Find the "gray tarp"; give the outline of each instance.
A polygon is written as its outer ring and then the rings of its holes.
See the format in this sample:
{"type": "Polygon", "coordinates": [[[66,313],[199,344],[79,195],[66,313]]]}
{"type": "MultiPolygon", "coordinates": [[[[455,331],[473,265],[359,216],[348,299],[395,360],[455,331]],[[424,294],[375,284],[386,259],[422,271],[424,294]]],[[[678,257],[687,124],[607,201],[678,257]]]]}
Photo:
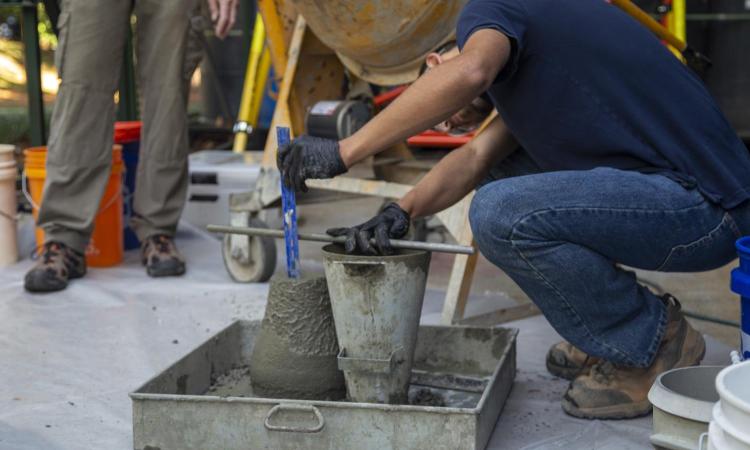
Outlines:
{"type": "MultiPolygon", "coordinates": [[[[268,285],[241,285],[231,282],[221,262],[220,246],[214,238],[190,226],[183,226],[177,239],[189,262],[189,271],[184,278],[152,279],[146,277],[136,252],[127,252],[125,264],[113,269],[92,269],[85,279],[75,281],[67,291],[50,295],[31,295],[23,292],[22,277],[32,263],[27,259],[13,267],[0,270],[0,450],[132,449],[130,400],[127,394],[237,318],[261,318],[268,285]]],[[[489,445],[493,449],[543,448],[620,449],[649,447],[650,417],[627,421],[593,422],[570,418],[561,411],[559,401],[567,383],[547,375],[542,361],[548,346],[560,339],[541,316],[510,324],[519,328],[517,380],[489,445]]],[[[428,294],[423,320],[434,323],[438,320],[442,293],[433,290],[428,294]]],[[[728,348],[709,338],[709,362],[727,363],[728,348]]],[[[30,225],[23,228],[24,254],[32,251],[30,225]]],[[[320,262],[302,261],[313,270],[320,270],[320,262]]],[[[471,309],[487,300],[469,302],[471,309]]]]}

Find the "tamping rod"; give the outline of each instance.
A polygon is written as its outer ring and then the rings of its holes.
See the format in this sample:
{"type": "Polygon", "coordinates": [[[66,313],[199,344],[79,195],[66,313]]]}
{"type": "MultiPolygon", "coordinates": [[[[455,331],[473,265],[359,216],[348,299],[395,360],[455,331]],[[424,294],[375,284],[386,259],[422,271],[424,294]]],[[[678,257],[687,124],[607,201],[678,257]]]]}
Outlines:
{"type": "MultiPolygon", "coordinates": [[[[391,247],[403,249],[423,250],[427,251],[471,255],[475,252],[474,248],[470,246],[403,240],[394,239],[390,239],[391,247]]],[[[236,227],[216,225],[207,225],[208,231],[229,234],[237,234],[284,239],[284,231],[264,228],[236,227]]],[[[298,233],[299,240],[322,242],[335,243],[343,244],[346,240],[345,236],[335,237],[323,234],[298,233]]],[[[375,240],[371,238],[371,243],[375,245],[375,240]]]]}

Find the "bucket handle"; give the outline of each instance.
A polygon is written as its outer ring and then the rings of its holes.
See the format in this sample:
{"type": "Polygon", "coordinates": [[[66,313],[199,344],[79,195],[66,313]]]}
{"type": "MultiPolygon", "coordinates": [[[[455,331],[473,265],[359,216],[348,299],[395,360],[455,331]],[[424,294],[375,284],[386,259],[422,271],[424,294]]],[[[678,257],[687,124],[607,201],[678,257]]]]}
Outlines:
{"type": "MultiPolygon", "coordinates": [[[[27,201],[31,204],[33,209],[39,211],[40,206],[34,202],[28,190],[26,169],[24,169],[22,173],[22,192],[27,201]]],[[[104,206],[98,209],[97,213],[104,211],[114,204],[118,197],[116,193],[104,206]]],[[[125,186],[124,182],[120,182],[122,186],[125,186]]],[[[124,194],[121,190],[120,195],[124,194]]],[[[122,177],[124,178],[124,173],[122,177]]]]}
{"type": "Polygon", "coordinates": [[[285,404],[281,403],[274,406],[268,413],[264,421],[264,427],[270,431],[288,432],[305,433],[318,433],[324,428],[325,424],[324,418],[319,409],[312,405],[285,404]],[[270,422],[271,418],[281,411],[311,412],[315,416],[318,422],[317,425],[311,428],[307,427],[272,425],[270,422]]]}
{"type": "Polygon", "coordinates": [[[709,433],[705,432],[700,435],[699,439],[698,448],[700,450],[707,450],[707,446],[708,434],[709,433]]]}
{"type": "Polygon", "coordinates": [[[4,213],[6,212],[0,211],[0,218],[6,219],[14,223],[18,222],[20,218],[20,215],[18,214],[14,216],[4,213]]]}
{"type": "Polygon", "coordinates": [[[22,173],[21,179],[22,181],[22,192],[27,201],[31,204],[33,209],[39,210],[39,205],[36,204],[33,200],[28,190],[27,181],[27,174],[25,168],[22,173]]]}

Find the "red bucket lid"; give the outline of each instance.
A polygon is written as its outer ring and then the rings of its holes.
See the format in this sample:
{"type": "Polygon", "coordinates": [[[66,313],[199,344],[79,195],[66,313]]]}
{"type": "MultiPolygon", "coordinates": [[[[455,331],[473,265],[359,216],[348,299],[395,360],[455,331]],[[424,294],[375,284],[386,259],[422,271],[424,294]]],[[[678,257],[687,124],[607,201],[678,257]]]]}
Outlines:
{"type": "Polygon", "coordinates": [[[115,122],[114,133],[114,142],[118,144],[127,143],[140,140],[141,131],[142,125],[142,121],[123,121],[119,122],[115,122]]]}

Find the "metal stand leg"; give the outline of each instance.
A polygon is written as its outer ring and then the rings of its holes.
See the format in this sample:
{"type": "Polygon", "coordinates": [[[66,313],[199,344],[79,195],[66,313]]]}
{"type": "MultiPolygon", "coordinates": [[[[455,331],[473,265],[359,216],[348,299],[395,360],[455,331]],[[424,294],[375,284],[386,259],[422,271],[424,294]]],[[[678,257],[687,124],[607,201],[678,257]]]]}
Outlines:
{"type": "Polygon", "coordinates": [[[27,0],[22,3],[22,36],[24,44],[26,76],[31,137],[31,146],[37,146],[46,145],[46,132],[41,82],[41,75],[39,38],[37,26],[38,22],[37,4],[31,0],[27,0]]]}

